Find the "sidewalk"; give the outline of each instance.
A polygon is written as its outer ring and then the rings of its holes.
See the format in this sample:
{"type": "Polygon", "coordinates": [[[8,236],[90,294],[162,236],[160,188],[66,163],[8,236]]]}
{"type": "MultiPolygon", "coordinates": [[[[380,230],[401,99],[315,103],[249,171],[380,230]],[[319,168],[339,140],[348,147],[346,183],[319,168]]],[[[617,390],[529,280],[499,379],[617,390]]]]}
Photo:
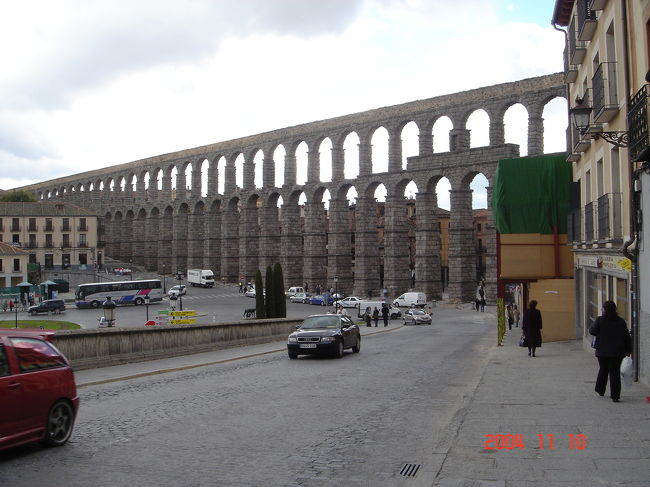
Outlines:
{"type": "Polygon", "coordinates": [[[578,341],[545,343],[534,358],[528,357],[526,348],[517,347],[521,329],[514,328],[506,334],[503,347],[493,347],[489,352],[488,364],[472,397],[467,398],[467,407],[459,414],[457,434],[447,445],[439,445],[438,456],[441,465],[435,485],[446,487],[459,486],[486,487],[527,487],[532,486],[557,487],[608,486],[621,485],[637,487],[650,487],[650,388],[635,382],[630,388],[622,384],[621,403],[613,403],[609,397],[609,386],[605,397],[600,397],[594,391],[598,363],[592,353],[584,351],[578,341]],[[485,440],[487,435],[521,435],[523,449],[486,449],[485,440]],[[543,435],[543,450],[538,435],[543,435]],[[549,448],[551,436],[553,440],[553,449],[549,448]],[[572,448],[570,435],[574,435],[572,448]]]}

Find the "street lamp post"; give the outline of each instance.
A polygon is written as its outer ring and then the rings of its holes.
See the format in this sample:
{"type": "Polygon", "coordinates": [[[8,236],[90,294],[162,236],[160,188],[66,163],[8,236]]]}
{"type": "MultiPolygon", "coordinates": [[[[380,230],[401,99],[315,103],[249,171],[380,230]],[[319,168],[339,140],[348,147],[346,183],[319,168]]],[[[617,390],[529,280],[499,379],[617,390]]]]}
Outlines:
{"type": "MultiPolygon", "coordinates": [[[[182,295],[180,287],[179,288],[178,296],[179,302],[179,311],[183,311],[182,299],[182,295]]],[[[176,277],[179,283],[179,287],[181,285],[183,277],[183,275],[179,269],[177,273],[176,277]]]]}
{"type": "Polygon", "coordinates": [[[335,309],[337,308],[339,296],[338,295],[338,276],[334,276],[335,290],[335,296],[334,303],[335,309]]]}
{"type": "Polygon", "coordinates": [[[115,322],[115,312],[116,304],[112,300],[110,296],[107,296],[106,301],[102,304],[104,317],[104,321],[108,327],[114,326],[115,322]]]}
{"type": "Polygon", "coordinates": [[[166,285],[165,264],[162,265],[163,269],[163,273],[162,271],[163,279],[163,293],[167,293],[166,289],[166,285]]]}
{"type": "Polygon", "coordinates": [[[150,302],[150,297],[147,293],[147,295],[145,295],[144,299],[146,310],[146,320],[148,323],[149,319],[149,312],[148,310],[150,302]]]}

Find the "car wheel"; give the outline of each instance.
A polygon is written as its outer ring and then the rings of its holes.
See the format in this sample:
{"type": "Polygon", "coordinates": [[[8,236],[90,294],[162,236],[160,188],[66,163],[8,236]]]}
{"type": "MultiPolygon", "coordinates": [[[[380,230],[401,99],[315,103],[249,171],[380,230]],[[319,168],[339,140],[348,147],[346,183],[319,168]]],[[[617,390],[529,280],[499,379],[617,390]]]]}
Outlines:
{"type": "Polygon", "coordinates": [[[395,313],[394,313],[390,315],[390,319],[393,320],[397,318],[399,316],[395,313]]]}
{"type": "Polygon", "coordinates": [[[74,421],[74,413],[71,405],[66,401],[61,400],[55,403],[51,408],[48,415],[43,442],[48,446],[60,446],[66,443],[71,435],[74,421]]]}
{"type": "Polygon", "coordinates": [[[321,304],[322,306],[326,306],[326,302],[324,300],[321,304]]]}
{"type": "Polygon", "coordinates": [[[357,335],[357,340],[356,345],[352,347],[353,354],[354,353],[358,353],[360,352],[361,344],[361,339],[360,334],[358,337],[357,335]]]}
{"type": "Polygon", "coordinates": [[[63,312],[64,310],[65,312],[65,307],[60,307],[59,309],[59,313],[63,312]]]}
{"type": "Polygon", "coordinates": [[[30,311],[27,313],[31,316],[33,316],[35,313],[36,312],[30,311]]]}
{"type": "Polygon", "coordinates": [[[344,347],[343,342],[344,341],[340,340],[338,342],[337,340],[337,345],[335,353],[335,357],[338,358],[342,358],[344,353],[344,347]]]}
{"type": "Polygon", "coordinates": [[[143,300],[142,298],[137,298],[134,300],[134,304],[137,306],[142,305],[144,301],[143,300]]]}
{"type": "Polygon", "coordinates": [[[100,304],[99,301],[92,301],[91,303],[91,307],[94,308],[99,308],[100,304]]]}

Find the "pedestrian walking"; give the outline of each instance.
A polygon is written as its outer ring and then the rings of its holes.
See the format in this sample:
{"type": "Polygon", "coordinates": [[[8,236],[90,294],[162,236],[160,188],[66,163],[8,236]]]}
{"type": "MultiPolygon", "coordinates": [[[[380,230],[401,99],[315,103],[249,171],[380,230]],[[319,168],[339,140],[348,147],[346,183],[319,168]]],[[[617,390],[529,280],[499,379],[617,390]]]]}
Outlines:
{"type": "Polygon", "coordinates": [[[529,307],[524,313],[522,323],[522,331],[524,335],[528,349],[528,355],[533,357],[537,356],[535,354],[536,348],[541,347],[542,343],[541,328],[542,330],[542,318],[541,313],[537,308],[537,300],[530,300],[529,307]]]}
{"type": "Polygon", "coordinates": [[[387,304],[386,303],[382,303],[382,309],[381,311],[384,324],[384,328],[388,326],[389,314],[389,308],[387,304]]]}
{"type": "Polygon", "coordinates": [[[370,307],[367,307],[364,314],[364,318],[367,327],[371,327],[371,311],[370,307]]]}
{"type": "Polygon", "coordinates": [[[8,304],[9,304],[10,313],[12,311],[13,311],[14,304],[13,300],[10,299],[8,304]]]}
{"type": "Polygon", "coordinates": [[[506,316],[508,325],[508,329],[510,330],[512,329],[512,325],[514,321],[514,316],[512,307],[511,303],[506,306],[506,316]]]}
{"type": "Polygon", "coordinates": [[[374,326],[377,327],[378,327],[379,314],[380,314],[378,308],[376,307],[375,306],[372,314],[374,322],[374,326]]]}
{"type": "Polygon", "coordinates": [[[516,304],[514,304],[513,307],[513,314],[515,323],[515,327],[519,327],[520,317],[520,312],[516,304]]]}
{"type": "Polygon", "coordinates": [[[475,301],[475,307],[477,312],[479,312],[480,306],[480,302],[481,304],[480,298],[477,298],[475,301]]]}
{"type": "Polygon", "coordinates": [[[603,315],[599,316],[589,329],[589,333],[595,337],[595,352],[599,365],[599,369],[596,382],[595,390],[600,396],[604,396],[609,375],[610,387],[610,396],[613,402],[619,402],[621,389],[621,381],[620,368],[623,358],[632,354],[632,343],[630,334],[624,319],[618,316],[616,304],[612,301],[606,301],[603,305],[603,315]]]}
{"type": "Polygon", "coordinates": [[[480,301],[480,311],[483,312],[485,311],[486,301],[484,297],[482,297],[480,301]]]}

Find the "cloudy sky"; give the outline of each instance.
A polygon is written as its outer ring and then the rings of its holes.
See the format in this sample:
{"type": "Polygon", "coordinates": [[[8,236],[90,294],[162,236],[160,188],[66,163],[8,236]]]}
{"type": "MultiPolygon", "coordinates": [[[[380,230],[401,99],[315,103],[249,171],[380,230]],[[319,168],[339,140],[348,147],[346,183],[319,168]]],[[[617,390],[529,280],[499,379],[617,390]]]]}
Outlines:
{"type": "MultiPolygon", "coordinates": [[[[20,0],[0,0],[0,189],[14,187],[279,128],[458,91],[562,71],[563,36],[550,25],[555,0],[199,0],[20,0]]],[[[544,116],[559,135],[547,136],[546,151],[564,150],[565,110],[561,104],[552,106],[544,116]]]]}

